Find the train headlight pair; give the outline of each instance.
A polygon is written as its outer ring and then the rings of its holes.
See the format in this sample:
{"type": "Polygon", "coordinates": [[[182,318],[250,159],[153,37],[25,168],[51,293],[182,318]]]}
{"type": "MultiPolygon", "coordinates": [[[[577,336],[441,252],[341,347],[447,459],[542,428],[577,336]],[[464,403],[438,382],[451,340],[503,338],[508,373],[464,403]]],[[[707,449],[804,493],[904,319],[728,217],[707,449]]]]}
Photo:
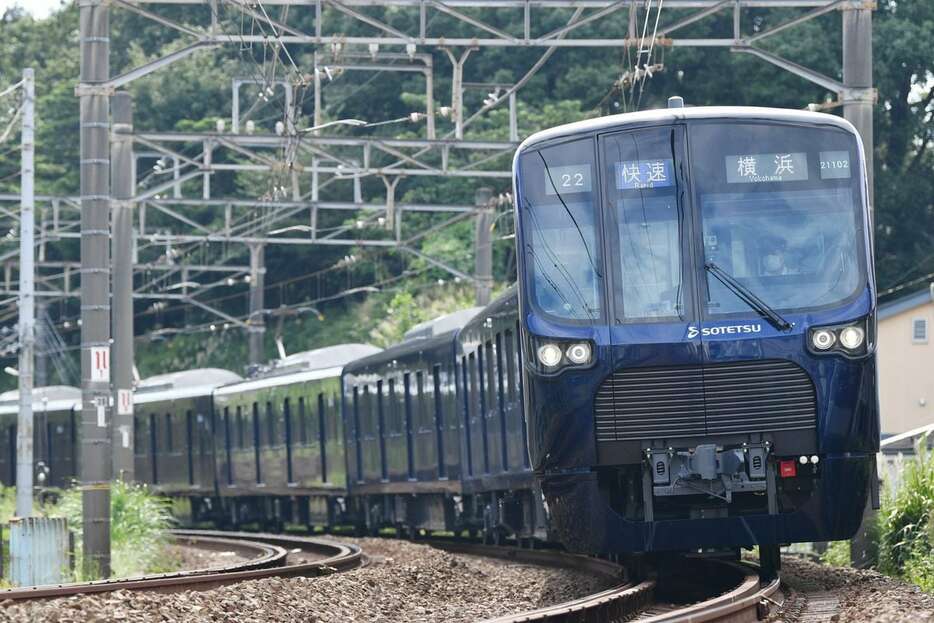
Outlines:
{"type": "Polygon", "coordinates": [[[541,368],[548,372],[553,372],[562,365],[583,366],[589,365],[592,361],[593,349],[590,343],[586,341],[563,342],[548,341],[540,344],[536,350],[537,360],[541,368]]]}
{"type": "Polygon", "coordinates": [[[834,351],[850,355],[861,355],[867,353],[867,334],[865,320],[854,323],[830,327],[823,327],[811,329],[809,339],[811,349],[818,353],[824,353],[834,351]]]}

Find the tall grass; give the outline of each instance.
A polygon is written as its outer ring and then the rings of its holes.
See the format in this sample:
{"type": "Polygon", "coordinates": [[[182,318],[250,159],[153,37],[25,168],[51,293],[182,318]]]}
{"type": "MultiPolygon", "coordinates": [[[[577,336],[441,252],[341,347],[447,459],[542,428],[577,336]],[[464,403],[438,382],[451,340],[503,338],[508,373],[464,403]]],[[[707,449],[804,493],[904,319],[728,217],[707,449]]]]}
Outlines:
{"type": "Polygon", "coordinates": [[[934,591],[934,457],[927,447],[927,439],[922,437],[917,448],[915,461],[906,462],[901,484],[896,492],[885,495],[879,514],[879,569],[886,574],[902,577],[920,586],[927,591],[934,591]]]}
{"type": "MultiPolygon", "coordinates": [[[[169,500],[152,494],[145,487],[116,481],[111,486],[111,564],[113,577],[124,577],[148,573],[168,571],[177,567],[178,562],[171,556],[167,547],[169,541],[167,530],[173,526],[169,500]]],[[[44,508],[45,515],[65,517],[75,536],[76,574],[81,578],[83,548],[82,539],[82,516],[81,493],[78,489],[68,489],[63,494],[56,505],[44,508]]]]}

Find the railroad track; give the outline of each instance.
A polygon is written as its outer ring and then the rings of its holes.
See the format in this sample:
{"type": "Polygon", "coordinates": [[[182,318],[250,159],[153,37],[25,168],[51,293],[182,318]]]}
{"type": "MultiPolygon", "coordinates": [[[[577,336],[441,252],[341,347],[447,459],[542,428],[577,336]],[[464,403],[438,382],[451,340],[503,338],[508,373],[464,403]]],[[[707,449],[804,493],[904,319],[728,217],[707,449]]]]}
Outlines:
{"type": "MultiPolygon", "coordinates": [[[[757,567],[751,564],[712,560],[693,560],[689,562],[696,577],[706,578],[713,577],[733,587],[725,591],[714,589],[712,597],[686,605],[675,605],[654,600],[659,588],[658,580],[651,579],[636,583],[626,581],[624,567],[606,560],[545,550],[532,550],[440,542],[431,542],[434,546],[456,552],[501,558],[523,563],[572,568],[579,571],[605,576],[619,583],[612,588],[581,598],[530,611],[490,619],[483,623],[553,622],[610,622],[637,621],[641,623],[682,623],[759,621],[767,617],[772,606],[781,603],[780,579],[761,584],[757,567]]],[[[665,587],[668,593],[677,592],[677,588],[665,587]]]]}
{"type": "Polygon", "coordinates": [[[176,541],[202,548],[237,552],[251,558],[238,563],[201,569],[99,581],[0,590],[0,600],[15,600],[50,598],[125,590],[155,590],[159,591],[202,590],[227,584],[270,577],[320,576],[353,569],[362,564],[362,554],[358,546],[309,537],[253,533],[230,532],[203,530],[176,530],[171,532],[176,541]],[[316,560],[302,560],[291,564],[287,557],[296,550],[315,556],[316,560]]]}

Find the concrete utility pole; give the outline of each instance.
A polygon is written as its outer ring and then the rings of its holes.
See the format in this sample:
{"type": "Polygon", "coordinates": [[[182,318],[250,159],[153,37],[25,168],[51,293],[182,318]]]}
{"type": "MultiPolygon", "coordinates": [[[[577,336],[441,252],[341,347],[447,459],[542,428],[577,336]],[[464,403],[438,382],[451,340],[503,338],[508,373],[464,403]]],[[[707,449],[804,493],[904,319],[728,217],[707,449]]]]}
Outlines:
{"type": "Polygon", "coordinates": [[[132,134],[132,96],[126,92],[117,92],[112,99],[113,132],[111,145],[112,217],[113,238],[112,243],[113,271],[112,289],[113,321],[113,402],[114,406],[113,447],[113,475],[127,482],[134,481],[134,449],[133,384],[132,372],[134,364],[133,267],[133,206],[130,200],[135,194],[134,162],[132,134]]]}
{"type": "Polygon", "coordinates": [[[252,243],[249,247],[250,255],[250,281],[249,304],[248,331],[249,364],[251,368],[264,363],[264,344],[265,322],[262,312],[264,308],[264,245],[252,243]]]}
{"type": "Polygon", "coordinates": [[[870,192],[870,205],[874,204],[873,175],[873,153],[874,149],[873,128],[873,107],[875,103],[875,96],[872,86],[872,8],[852,8],[847,4],[842,11],[843,35],[843,81],[845,88],[843,95],[843,116],[854,125],[862,138],[867,166],[870,192]]]}
{"type": "Polygon", "coordinates": [[[34,110],[35,98],[33,69],[27,68],[23,70],[22,90],[21,180],[20,257],[19,284],[19,410],[17,422],[16,455],[16,516],[23,518],[32,516],[33,476],[33,407],[32,402],[35,341],[35,305],[34,288],[35,282],[34,219],[34,110]]]}
{"type": "Polygon", "coordinates": [[[110,573],[110,482],[112,475],[110,420],[110,247],[109,240],[110,162],[109,93],[102,85],[110,76],[109,57],[110,45],[109,4],[98,0],[79,0],[80,82],[77,92],[80,100],[81,275],[81,319],[82,435],[80,461],[83,519],[84,573],[91,577],[108,577],[110,573]]]}
{"type": "Polygon", "coordinates": [[[475,276],[477,280],[476,291],[476,304],[481,307],[490,303],[493,283],[492,266],[492,253],[491,228],[494,216],[492,202],[493,190],[487,187],[481,187],[475,191],[475,204],[479,210],[476,218],[475,239],[475,276]]]}

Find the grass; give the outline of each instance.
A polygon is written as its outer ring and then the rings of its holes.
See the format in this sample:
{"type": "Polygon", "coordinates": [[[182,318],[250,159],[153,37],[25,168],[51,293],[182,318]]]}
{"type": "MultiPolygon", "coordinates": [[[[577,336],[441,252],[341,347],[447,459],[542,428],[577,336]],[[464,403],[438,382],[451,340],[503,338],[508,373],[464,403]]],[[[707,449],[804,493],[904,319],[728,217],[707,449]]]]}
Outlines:
{"type": "MultiPolygon", "coordinates": [[[[124,577],[177,570],[180,562],[168,547],[169,543],[168,531],[174,524],[168,499],[154,495],[145,487],[116,481],[111,486],[111,559],[112,577],[124,577]]],[[[63,492],[58,501],[36,508],[36,514],[52,517],[65,517],[75,540],[75,581],[93,579],[83,569],[81,492],[74,487],[63,492]]],[[[15,487],[0,487],[0,523],[8,523],[15,510],[15,487]]],[[[4,538],[8,540],[8,531],[4,531],[4,538]]],[[[4,543],[4,548],[8,551],[8,543],[4,543]]]]}
{"type": "Polygon", "coordinates": [[[916,449],[916,459],[905,464],[903,478],[898,490],[885,496],[879,514],[879,569],[884,573],[909,580],[927,591],[934,591],[934,457],[927,447],[927,439],[922,437],[916,449]]]}

